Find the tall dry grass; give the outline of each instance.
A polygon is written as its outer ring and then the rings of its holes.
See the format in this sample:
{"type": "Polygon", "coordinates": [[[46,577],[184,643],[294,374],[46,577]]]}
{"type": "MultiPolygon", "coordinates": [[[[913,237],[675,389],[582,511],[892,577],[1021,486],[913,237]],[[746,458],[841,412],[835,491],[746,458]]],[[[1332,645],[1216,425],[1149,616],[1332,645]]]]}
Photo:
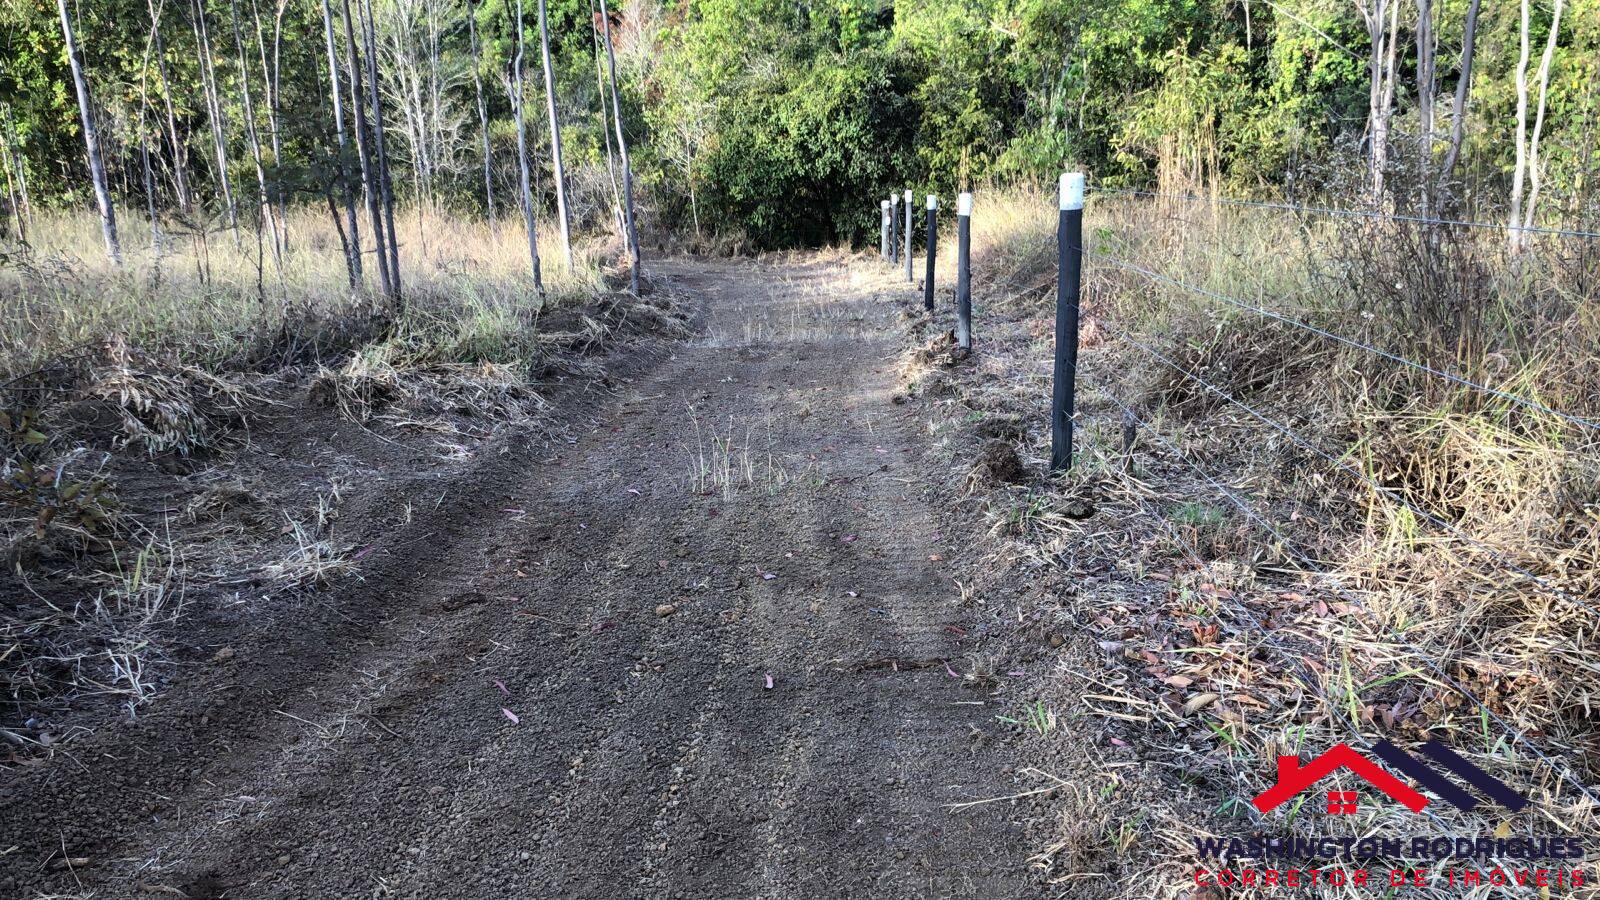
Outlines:
{"type": "Polygon", "coordinates": [[[603,268],[616,249],[596,240],[578,247],[574,266],[565,266],[554,230],[540,233],[545,292],[535,291],[521,223],[504,219],[496,226],[412,209],[398,216],[404,312],[378,295],[370,252],[366,285],[350,286],[339,236],[327,216],[304,208],[290,213],[281,261],[253,230],[191,233],[170,222],[161,235],[126,214],[122,222],[123,266],[108,261],[94,216],[62,213],[37,216],[27,246],[0,245],[0,562],[13,578],[0,589],[0,731],[25,747],[49,739],[52,717],[84,698],[114,698],[132,714],[154,695],[168,668],[163,651],[184,610],[186,592],[203,592],[241,567],[279,588],[320,583],[356,570],[355,560],[332,540],[338,498],[319,502],[314,526],[301,527],[294,488],[250,494],[250,502],[289,521],[290,533],[223,521],[229,487],[220,473],[260,471],[271,455],[255,455],[250,435],[286,426],[281,411],[320,403],[367,425],[384,419],[396,435],[428,436],[424,446],[445,459],[464,459],[503,422],[528,422],[544,408],[540,380],[549,365],[577,372],[596,364],[575,357],[625,326],[643,331],[675,320],[654,301],[611,302],[603,268]],[[160,504],[149,504],[153,483],[163,484],[160,504]],[[207,477],[165,477],[198,467],[207,477]]]}
{"type": "MultiPolygon", "coordinates": [[[[114,267],[104,252],[97,219],[80,212],[41,214],[30,233],[30,245],[0,247],[0,372],[20,372],[115,335],[128,343],[190,363],[213,364],[262,352],[262,342],[333,341],[340,328],[382,313],[385,301],[378,297],[372,251],[366,250],[366,285],[358,292],[349,286],[340,239],[326,213],[298,208],[287,217],[287,250],[280,263],[252,229],[241,229],[237,241],[227,228],[198,231],[169,222],[155,241],[148,222],[124,216],[120,228],[126,263],[114,267]]],[[[526,237],[520,223],[503,217],[494,227],[482,220],[453,217],[412,208],[398,213],[402,278],[410,317],[436,327],[441,317],[461,321],[464,331],[493,332],[509,317],[591,297],[599,290],[606,245],[594,242],[575,247],[575,266],[565,267],[555,229],[542,227],[539,237],[546,296],[541,300],[533,289],[526,237]]],[[[463,342],[481,348],[481,342],[464,333],[463,342]]]]}
{"type": "MultiPolygon", "coordinates": [[[[1504,821],[1517,834],[1582,834],[1593,828],[1595,809],[1581,789],[1597,781],[1594,681],[1600,659],[1591,642],[1600,616],[1600,433],[1115,264],[1112,258],[1584,418],[1600,417],[1600,247],[1545,237],[1513,256],[1498,232],[1432,232],[1399,222],[1378,225],[1195,203],[1094,196],[1085,214],[1086,271],[1078,467],[1047,496],[1015,489],[990,496],[991,516],[1015,555],[1039,565],[1114,569],[1113,579],[1062,603],[1063,628],[1084,620],[1138,678],[1134,702],[1146,724],[1146,770],[1167,773],[1094,842],[1078,834],[1087,811],[1073,808],[1040,864],[1061,878],[1100,868],[1132,875],[1150,896],[1181,896],[1193,867],[1192,836],[1264,829],[1413,835],[1438,830],[1438,823],[1368,803],[1358,817],[1258,815],[1247,800],[1269,785],[1278,753],[1317,754],[1334,742],[1442,740],[1534,799],[1536,810],[1513,818],[1488,805],[1467,816],[1440,802],[1429,807],[1447,827],[1487,835],[1504,821]],[[1089,496],[1101,511],[1083,524],[1064,511],[1089,496]],[[1153,348],[1177,365],[1164,364],[1131,341],[1153,348]],[[1266,426],[1235,400],[1285,428],[1266,426]],[[1125,421],[1126,404],[1149,428],[1125,421]]],[[[1046,458],[1056,211],[1050,195],[1018,192],[978,196],[972,227],[979,364],[955,378],[957,403],[977,416],[1033,423],[1015,443],[1036,466],[1046,458]]],[[[940,271],[954,271],[949,240],[940,271]]]]}

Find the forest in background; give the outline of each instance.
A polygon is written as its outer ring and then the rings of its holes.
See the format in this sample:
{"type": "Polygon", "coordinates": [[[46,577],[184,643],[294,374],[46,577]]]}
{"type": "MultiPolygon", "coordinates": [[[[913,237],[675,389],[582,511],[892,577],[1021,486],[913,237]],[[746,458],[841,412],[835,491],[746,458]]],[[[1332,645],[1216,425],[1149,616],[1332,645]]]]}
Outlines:
{"type": "MultiPolygon", "coordinates": [[[[1082,167],[1101,185],[1283,197],[1532,223],[1591,218],[1600,35],[1598,0],[1355,0],[1114,0],[1090,5],[1041,0],[829,0],[644,0],[611,7],[623,134],[632,150],[642,216],[652,227],[769,248],[863,239],[876,222],[876,198],[899,186],[949,195],[960,189],[1046,182],[1064,168],[1082,167]]],[[[75,31],[110,190],[124,217],[185,217],[189,228],[225,229],[233,207],[259,189],[276,207],[342,198],[359,168],[351,97],[336,111],[329,81],[329,50],[347,68],[344,10],[308,0],[96,0],[88,3],[6,0],[0,6],[0,136],[4,146],[7,234],[19,238],[33,209],[94,203],[81,114],[63,38],[63,12],[75,31]]],[[[370,17],[384,146],[398,203],[433,210],[519,217],[518,110],[525,127],[537,215],[553,218],[557,200],[539,49],[538,4],[487,0],[357,0],[353,18],[361,38],[370,17]],[[519,68],[516,21],[525,40],[519,68]]],[[[552,0],[548,8],[551,71],[575,228],[621,231],[620,180],[596,2],[552,0]]]]}

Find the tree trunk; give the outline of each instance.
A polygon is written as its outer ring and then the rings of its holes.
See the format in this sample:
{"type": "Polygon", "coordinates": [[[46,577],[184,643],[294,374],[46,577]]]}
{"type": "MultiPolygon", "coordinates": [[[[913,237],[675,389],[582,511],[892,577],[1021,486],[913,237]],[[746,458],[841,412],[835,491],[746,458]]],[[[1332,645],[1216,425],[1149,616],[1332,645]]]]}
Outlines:
{"type": "MultiPolygon", "coordinates": [[[[600,122],[604,136],[607,161],[607,174],[613,200],[612,215],[612,223],[618,234],[623,234],[621,190],[615,175],[616,166],[608,106],[608,97],[604,76],[603,53],[599,29],[593,29],[597,85],[597,91],[600,101],[600,122]]],[[[598,14],[591,0],[591,21],[598,14]]]]}
{"type": "Polygon", "coordinates": [[[267,228],[273,236],[272,246],[275,265],[282,276],[282,261],[276,237],[276,229],[254,111],[253,97],[250,86],[249,69],[238,16],[237,0],[230,0],[230,8],[239,66],[241,98],[246,125],[246,133],[255,167],[258,186],[258,202],[260,218],[258,226],[267,228]]]}
{"type": "Polygon", "coordinates": [[[1388,147],[1389,109],[1386,98],[1392,96],[1389,90],[1390,80],[1386,59],[1387,19],[1400,0],[1358,0],[1360,10],[1369,38],[1368,68],[1369,72],[1369,114],[1367,123],[1369,146],[1369,185],[1373,206],[1381,206],[1388,147]]]}
{"type": "Polygon", "coordinates": [[[480,43],[476,26],[476,14],[477,6],[474,0],[468,0],[468,23],[472,71],[481,133],[485,205],[491,233],[495,226],[495,212],[492,181],[492,158],[488,115],[482,80],[480,43]]]}
{"type": "MultiPolygon", "coordinates": [[[[1542,186],[1542,169],[1540,163],[1539,151],[1547,103],[1550,71],[1558,39],[1564,0],[1555,0],[1551,26],[1537,76],[1539,91],[1534,128],[1529,142],[1528,169],[1530,188],[1524,211],[1523,228],[1531,228],[1535,220],[1537,205],[1542,186]]],[[[1525,243],[1529,234],[1525,231],[1520,234],[1525,243]]]]}
{"type": "Polygon", "coordinates": [[[74,83],[88,160],[107,252],[113,263],[120,266],[122,262],[121,250],[117,230],[114,207],[107,180],[98,132],[95,125],[89,87],[65,0],[56,0],[70,67],[74,83]]]}
{"type": "Polygon", "coordinates": [[[548,115],[550,126],[551,146],[559,220],[559,228],[566,264],[569,271],[574,267],[566,192],[566,182],[562,157],[561,137],[557,109],[553,70],[549,45],[546,0],[538,0],[539,23],[548,115]]]}
{"type": "Polygon", "coordinates": [[[352,290],[360,290],[364,282],[360,246],[359,217],[357,213],[355,194],[347,171],[348,145],[332,16],[328,0],[321,0],[321,11],[324,25],[326,49],[329,71],[333,112],[339,157],[338,172],[344,195],[345,215],[348,224],[340,231],[347,257],[347,272],[352,290]]]}
{"type": "Polygon", "coordinates": [[[1454,97],[1453,120],[1446,157],[1439,175],[1441,190],[1453,175],[1461,150],[1470,101],[1470,86],[1473,64],[1478,16],[1481,0],[1470,0],[1464,27],[1464,38],[1459,75],[1454,97]]]}
{"type": "Polygon", "coordinates": [[[271,64],[269,69],[257,0],[252,0],[252,5],[258,50],[260,54],[267,100],[267,110],[273,157],[274,178],[269,182],[269,198],[276,207],[275,250],[281,256],[287,249],[287,219],[282,177],[282,156],[280,107],[281,61],[283,22],[289,0],[279,0],[274,19],[271,64]]]}
{"type": "Polygon", "coordinates": [[[1527,109],[1528,95],[1527,70],[1530,59],[1530,0],[1521,0],[1520,37],[1520,53],[1515,75],[1516,105],[1515,157],[1509,214],[1508,246],[1514,252],[1519,252],[1524,245],[1519,228],[1522,219],[1524,184],[1527,160],[1527,109]]]}
{"type": "Polygon", "coordinates": [[[5,131],[0,134],[0,163],[5,167],[8,207],[14,231],[18,242],[26,246],[28,240],[27,227],[25,223],[24,210],[17,187],[17,181],[14,177],[14,170],[19,168],[17,157],[12,148],[11,131],[9,127],[9,109],[6,109],[7,118],[5,131]]]}
{"type": "Polygon", "coordinates": [[[4,105],[5,119],[5,141],[12,168],[15,172],[16,192],[21,204],[20,209],[21,217],[18,221],[22,242],[27,243],[27,231],[32,230],[33,222],[31,202],[28,191],[27,173],[22,155],[19,151],[20,142],[17,138],[15,126],[10,107],[4,105]]]}
{"type": "Polygon", "coordinates": [[[146,0],[151,16],[157,72],[160,79],[167,135],[173,157],[173,174],[175,190],[180,209],[186,216],[192,212],[192,197],[187,174],[187,150],[180,136],[177,126],[169,76],[165,61],[166,51],[160,28],[160,23],[164,2],[158,6],[154,0],[146,0]]]}
{"type": "MultiPolygon", "coordinates": [[[[393,299],[394,291],[386,248],[384,221],[381,206],[381,191],[375,165],[372,160],[368,145],[368,120],[366,108],[366,93],[363,81],[363,62],[357,47],[355,26],[350,0],[342,0],[343,21],[345,28],[348,71],[353,110],[355,118],[354,129],[365,196],[375,244],[381,291],[385,297],[393,299]]],[[[359,240],[353,244],[360,254],[359,240]]]]}
{"type": "Polygon", "coordinates": [[[228,169],[227,149],[224,131],[225,125],[215,69],[214,54],[210,44],[203,0],[193,0],[193,23],[200,60],[201,77],[208,108],[208,118],[212,134],[217,168],[217,176],[223,195],[228,223],[233,235],[235,246],[239,246],[237,206],[231,187],[231,181],[228,169]]]}
{"type": "Polygon", "coordinates": [[[148,96],[148,83],[152,57],[158,31],[159,14],[151,19],[151,27],[140,68],[140,88],[138,104],[138,125],[135,133],[140,146],[140,157],[149,226],[152,255],[156,273],[159,278],[162,236],[153,170],[150,159],[149,136],[147,132],[148,96]]]}
{"type": "Polygon", "coordinates": [[[630,252],[630,288],[635,295],[639,294],[640,259],[633,200],[633,179],[628,149],[623,128],[617,84],[614,49],[609,22],[609,13],[606,0],[600,0],[615,127],[623,173],[624,199],[624,209],[628,244],[630,252]]]}
{"type": "MultiPolygon", "coordinates": [[[[1434,158],[1436,47],[1432,24],[1433,0],[1416,0],[1418,18],[1416,32],[1417,54],[1417,78],[1419,129],[1419,155],[1422,173],[1433,172],[1434,158]]],[[[1421,186],[1423,217],[1432,218],[1434,213],[1433,179],[1423,176],[1421,186]]]]}
{"type": "Polygon", "coordinates": [[[530,179],[524,106],[523,69],[525,47],[522,0],[517,0],[516,18],[514,24],[517,31],[517,47],[513,63],[513,72],[509,93],[515,116],[517,134],[519,173],[525,229],[528,242],[533,279],[536,290],[543,292],[541,267],[537,244],[537,235],[530,179]]]}
{"type": "Polygon", "coordinates": [[[395,316],[404,314],[404,303],[398,256],[398,235],[394,219],[393,185],[387,156],[377,58],[377,45],[374,21],[370,2],[362,1],[364,26],[375,151],[376,168],[384,213],[385,229],[388,239],[387,248],[395,316]]]}

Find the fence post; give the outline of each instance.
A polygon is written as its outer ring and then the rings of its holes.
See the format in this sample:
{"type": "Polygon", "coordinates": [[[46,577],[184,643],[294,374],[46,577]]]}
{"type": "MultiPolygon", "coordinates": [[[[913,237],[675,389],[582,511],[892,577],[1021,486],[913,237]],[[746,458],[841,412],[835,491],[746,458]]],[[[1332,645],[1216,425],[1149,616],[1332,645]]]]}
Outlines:
{"type": "Polygon", "coordinates": [[[1079,338],[1079,306],[1081,294],[1082,244],[1082,223],[1084,199],[1084,176],[1080,173],[1063,173],[1060,178],[1058,238],[1058,277],[1055,334],[1054,369],[1051,416],[1051,470],[1056,471],[1071,469],[1072,460],[1075,383],[1079,338]]]}
{"type": "Polygon", "coordinates": [[[889,226],[890,214],[888,201],[880,199],[880,257],[887,260],[889,253],[889,226]]]}
{"type": "Polygon", "coordinates": [[[927,198],[926,235],[925,248],[926,256],[924,294],[924,309],[930,312],[934,309],[935,262],[937,250],[937,215],[938,203],[936,195],[928,194],[927,198]]]}
{"type": "Polygon", "coordinates": [[[957,311],[957,347],[970,351],[972,344],[970,277],[970,223],[973,201],[972,194],[964,192],[958,196],[957,211],[957,284],[956,289],[957,311]]]}
{"type": "Polygon", "coordinates": [[[913,268],[912,239],[913,235],[913,192],[908,188],[904,193],[905,219],[904,250],[904,262],[906,279],[908,283],[914,283],[913,268]]]}
{"type": "Polygon", "coordinates": [[[899,244],[898,211],[899,193],[891,193],[889,197],[890,209],[890,251],[889,258],[892,263],[899,263],[899,244]]]}

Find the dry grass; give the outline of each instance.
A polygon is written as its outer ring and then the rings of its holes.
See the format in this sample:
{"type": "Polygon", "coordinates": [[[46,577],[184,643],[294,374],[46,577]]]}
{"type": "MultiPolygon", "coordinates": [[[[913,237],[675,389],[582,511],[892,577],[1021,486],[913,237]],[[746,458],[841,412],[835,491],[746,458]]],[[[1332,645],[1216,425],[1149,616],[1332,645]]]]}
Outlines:
{"type": "MultiPolygon", "coordinates": [[[[227,229],[201,235],[170,230],[153,246],[147,224],[134,220],[121,224],[126,263],[118,269],[106,259],[94,218],[80,214],[56,214],[38,221],[30,247],[0,247],[0,371],[16,373],[116,335],[146,351],[175,355],[181,362],[208,363],[261,355],[264,340],[281,353],[334,338],[325,332],[350,318],[363,319],[379,311],[375,290],[358,295],[350,290],[338,237],[326,215],[303,209],[289,215],[288,250],[280,269],[269,249],[260,249],[251,231],[242,231],[238,246],[227,229]]],[[[485,223],[411,210],[400,215],[402,281],[413,306],[422,308],[537,309],[528,262],[526,240],[518,223],[503,218],[494,229],[485,223]]],[[[569,272],[562,264],[555,232],[540,233],[548,303],[585,298],[600,289],[600,246],[578,248],[577,266],[569,272]]],[[[376,284],[371,254],[367,254],[368,283],[376,284]]]]}
{"type": "MultiPolygon", "coordinates": [[[[1508,820],[1514,834],[1584,834],[1595,826],[1594,806],[1571,782],[1594,783],[1593,685],[1600,658],[1589,645],[1600,607],[1600,446],[1595,432],[1115,266],[1102,259],[1087,262],[1077,467],[1045,487],[1003,487],[986,493],[999,561],[1064,572],[1069,587],[1033,611],[1067,632],[1081,621],[1106,655],[1101,670],[1061,664],[1060,691],[1103,697],[1076,710],[1117,738],[1094,763],[1111,779],[1134,760],[1157,778],[1125,780],[1093,806],[1116,810],[1109,818],[1061,794],[1067,827],[1038,858],[1049,877],[1068,884],[1096,871],[1131,880],[1130,896],[1182,896],[1193,887],[1194,835],[1287,831],[1411,836],[1440,830],[1438,823],[1369,802],[1358,816],[1259,816],[1247,801],[1270,784],[1275,755],[1387,738],[1405,746],[1439,738],[1535,800],[1535,809],[1508,820]],[[1133,346],[1128,334],[1293,432],[1290,438],[1133,346]],[[1150,427],[1126,421],[1124,403],[1150,427]]],[[[1410,229],[1189,204],[1093,197],[1084,222],[1088,249],[1304,321],[1582,417],[1600,415],[1599,252],[1542,238],[1526,257],[1510,260],[1494,233],[1433,236],[1410,229]]],[[[1048,195],[980,195],[972,228],[979,356],[954,370],[912,353],[906,365],[926,394],[941,400],[967,447],[1030,422],[1010,440],[1037,472],[1046,465],[1055,209],[1048,195]]],[[[1491,834],[1504,812],[1487,805],[1469,815],[1435,802],[1438,820],[1466,834],[1491,834]]],[[[1059,739],[1033,739],[1046,770],[1059,739]]]]}
{"type": "Polygon", "coordinates": [[[552,371],[584,372],[596,364],[582,357],[622,329],[679,328],[669,300],[626,301],[607,295],[604,265],[617,248],[597,241],[580,246],[572,269],[565,267],[554,230],[540,234],[546,293],[534,291],[521,224],[506,218],[496,225],[410,210],[399,221],[406,310],[396,317],[374,289],[351,290],[338,235],[324,212],[304,208],[289,215],[288,248],[280,264],[251,230],[201,232],[169,222],[155,242],[146,223],[123,217],[124,266],[111,266],[101,247],[97,219],[78,212],[40,215],[27,246],[0,245],[0,545],[4,567],[18,576],[0,608],[0,693],[9,703],[0,737],[17,746],[61,738],[48,713],[94,697],[112,697],[132,715],[156,691],[164,650],[189,590],[252,582],[271,591],[308,591],[358,572],[358,555],[336,539],[337,491],[308,514],[289,496],[257,496],[238,485],[218,494],[178,477],[165,486],[180,508],[152,508],[118,501],[121,476],[135,479],[146,496],[152,483],[201,463],[231,467],[237,454],[249,472],[252,428],[311,398],[366,426],[431,443],[442,460],[463,459],[502,423],[527,420],[545,409],[539,380],[552,371]],[[236,500],[257,513],[224,516],[236,500]]]}

